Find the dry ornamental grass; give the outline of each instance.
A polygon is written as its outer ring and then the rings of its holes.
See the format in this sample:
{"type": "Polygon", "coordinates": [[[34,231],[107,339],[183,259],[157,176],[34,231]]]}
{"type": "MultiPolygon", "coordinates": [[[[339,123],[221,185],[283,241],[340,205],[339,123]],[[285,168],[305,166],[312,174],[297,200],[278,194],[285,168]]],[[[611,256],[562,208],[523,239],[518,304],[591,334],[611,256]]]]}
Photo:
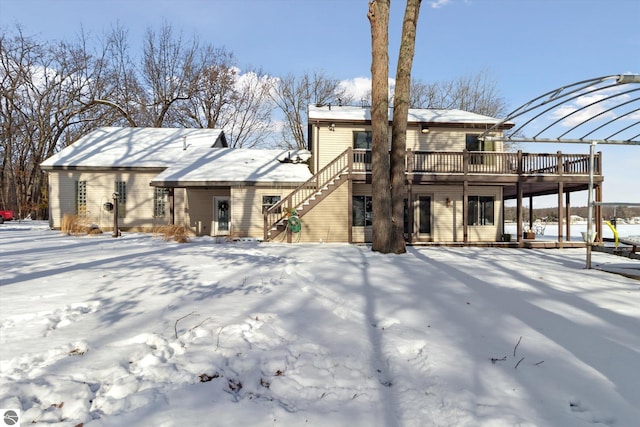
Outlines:
{"type": "Polygon", "coordinates": [[[61,224],[61,231],[66,234],[75,236],[83,234],[101,234],[102,230],[98,226],[94,224],[88,223],[86,218],[77,215],[69,214],[65,214],[62,219],[61,224]]]}
{"type": "Polygon", "coordinates": [[[173,240],[179,243],[188,243],[189,241],[190,231],[186,227],[179,225],[166,225],[158,227],[154,230],[154,235],[162,235],[163,239],[167,241],[173,240]]]}

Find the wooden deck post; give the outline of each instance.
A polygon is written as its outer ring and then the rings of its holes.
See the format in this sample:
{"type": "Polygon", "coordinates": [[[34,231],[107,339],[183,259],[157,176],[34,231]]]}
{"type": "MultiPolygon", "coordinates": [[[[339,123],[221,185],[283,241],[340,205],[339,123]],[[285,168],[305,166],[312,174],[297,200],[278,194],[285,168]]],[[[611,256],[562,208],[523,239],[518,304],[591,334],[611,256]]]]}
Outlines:
{"type": "Polygon", "coordinates": [[[571,241],[571,235],[570,231],[571,227],[570,228],[571,219],[570,198],[570,192],[567,192],[565,196],[566,212],[566,219],[567,217],[566,226],[566,239],[567,241],[571,241]]]}
{"type": "MultiPolygon", "coordinates": [[[[285,223],[285,227],[286,227],[284,232],[286,233],[287,243],[292,243],[292,234],[289,229],[286,222],[285,223]]],[[[288,199],[287,207],[289,212],[291,212],[291,210],[293,207],[291,198],[288,199]]]]}
{"type": "Polygon", "coordinates": [[[407,223],[408,221],[407,240],[410,245],[413,241],[414,227],[414,219],[412,187],[413,176],[414,162],[414,156],[410,147],[407,151],[407,184],[406,182],[407,190],[407,223]]]}
{"type": "Polygon", "coordinates": [[[523,192],[522,183],[519,179],[516,185],[517,187],[517,205],[516,209],[517,223],[517,238],[518,246],[521,247],[523,246],[523,199],[523,192]]]}
{"type": "MultiPolygon", "coordinates": [[[[353,244],[353,181],[350,177],[348,180],[348,185],[347,189],[348,193],[347,203],[348,215],[348,243],[353,244]]],[[[352,153],[350,153],[350,158],[353,158],[352,153]]],[[[351,172],[351,164],[349,169],[351,172]]]]}
{"type": "Polygon", "coordinates": [[[562,180],[558,184],[558,240],[559,248],[563,248],[563,223],[564,219],[563,198],[563,194],[564,190],[562,180]]]}
{"type": "Polygon", "coordinates": [[[467,244],[469,240],[468,235],[468,180],[467,173],[468,175],[469,153],[466,147],[463,151],[463,187],[462,208],[463,230],[463,243],[467,244]]]}
{"type": "MultiPolygon", "coordinates": [[[[563,221],[565,212],[563,206],[563,191],[564,193],[563,183],[560,178],[558,185],[558,197],[557,201],[558,205],[558,239],[559,247],[563,249],[563,221]]],[[[558,150],[556,159],[556,172],[559,177],[562,177],[564,169],[562,153],[560,150],[558,150]]],[[[569,219],[566,219],[568,226],[569,219]]]]}
{"type": "Polygon", "coordinates": [[[602,206],[598,203],[602,203],[602,186],[600,185],[595,186],[596,192],[595,198],[597,203],[595,209],[596,228],[597,236],[597,240],[601,245],[603,242],[603,225],[602,206]]]}
{"type": "Polygon", "coordinates": [[[527,231],[532,230],[533,230],[533,196],[530,195],[529,198],[529,216],[528,214],[529,222],[529,226],[527,231]]]}

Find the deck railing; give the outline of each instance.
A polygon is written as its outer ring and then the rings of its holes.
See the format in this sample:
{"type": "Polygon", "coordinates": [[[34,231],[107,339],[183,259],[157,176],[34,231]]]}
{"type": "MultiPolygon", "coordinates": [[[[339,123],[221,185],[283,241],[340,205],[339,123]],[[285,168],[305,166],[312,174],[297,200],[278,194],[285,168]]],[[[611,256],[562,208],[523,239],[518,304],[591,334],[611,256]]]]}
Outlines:
{"type": "MultiPolygon", "coordinates": [[[[437,173],[454,174],[463,174],[467,173],[478,174],[541,175],[561,175],[565,174],[578,175],[589,175],[589,155],[554,153],[524,153],[520,151],[516,152],[456,151],[417,151],[407,150],[406,169],[408,173],[427,174],[437,173]]],[[[353,149],[353,172],[371,172],[371,150],[353,149]]],[[[600,152],[595,155],[594,174],[601,175],[601,169],[600,152]]]]}

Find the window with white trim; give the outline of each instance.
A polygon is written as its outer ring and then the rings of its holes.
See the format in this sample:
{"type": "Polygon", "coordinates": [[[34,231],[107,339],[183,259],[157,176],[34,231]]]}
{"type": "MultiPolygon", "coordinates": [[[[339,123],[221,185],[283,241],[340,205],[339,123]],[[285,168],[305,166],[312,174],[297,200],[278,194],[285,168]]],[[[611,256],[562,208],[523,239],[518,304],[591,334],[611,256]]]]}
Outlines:
{"type": "Polygon", "coordinates": [[[127,190],[126,181],[115,181],[114,191],[118,194],[117,198],[118,206],[118,217],[123,219],[126,215],[126,210],[127,190]]]}
{"type": "Polygon", "coordinates": [[[156,187],[154,189],[154,217],[158,217],[160,218],[165,216],[167,197],[168,191],[166,188],[156,187]]]}
{"type": "Polygon", "coordinates": [[[468,225],[479,226],[494,225],[494,207],[495,197],[491,196],[468,196],[468,225]]]}
{"type": "Polygon", "coordinates": [[[372,226],[372,196],[352,196],[352,226],[372,226]]]}
{"type": "Polygon", "coordinates": [[[466,148],[470,153],[470,158],[469,160],[470,164],[475,165],[486,164],[491,161],[492,157],[485,156],[481,153],[473,153],[480,151],[495,151],[495,144],[491,141],[486,141],[478,139],[479,134],[466,134],[466,148]]]}
{"type": "MultiPolygon", "coordinates": [[[[282,198],[278,195],[266,195],[262,196],[262,211],[264,212],[266,208],[267,209],[279,202],[282,198]]],[[[275,213],[281,213],[281,208],[277,209],[275,213]]]]}
{"type": "Polygon", "coordinates": [[[372,147],[372,131],[353,131],[353,149],[365,149],[370,150],[372,147]]]}

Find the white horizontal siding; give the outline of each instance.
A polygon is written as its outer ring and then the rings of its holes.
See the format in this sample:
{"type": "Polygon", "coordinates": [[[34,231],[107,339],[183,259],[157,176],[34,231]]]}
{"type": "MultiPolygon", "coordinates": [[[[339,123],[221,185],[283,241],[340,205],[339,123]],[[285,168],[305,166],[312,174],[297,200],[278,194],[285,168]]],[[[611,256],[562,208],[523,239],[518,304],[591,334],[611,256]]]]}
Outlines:
{"type": "Polygon", "coordinates": [[[301,242],[348,242],[348,224],[350,212],[348,210],[348,182],[344,182],[319,204],[312,209],[301,218],[302,231],[299,237],[301,242]]]}
{"type": "Polygon", "coordinates": [[[60,227],[62,217],[66,214],[76,214],[76,181],[86,181],[87,194],[86,217],[87,222],[98,225],[101,229],[113,229],[113,211],[107,211],[104,207],[105,203],[113,201],[113,196],[116,181],[123,181],[127,182],[126,193],[126,203],[123,207],[125,214],[124,218],[118,218],[118,226],[122,229],[150,229],[159,224],[164,223],[164,219],[153,218],[154,206],[154,188],[148,184],[157,173],[131,172],[117,172],[51,171],[49,175],[51,224],[55,229],[60,227]]]}

